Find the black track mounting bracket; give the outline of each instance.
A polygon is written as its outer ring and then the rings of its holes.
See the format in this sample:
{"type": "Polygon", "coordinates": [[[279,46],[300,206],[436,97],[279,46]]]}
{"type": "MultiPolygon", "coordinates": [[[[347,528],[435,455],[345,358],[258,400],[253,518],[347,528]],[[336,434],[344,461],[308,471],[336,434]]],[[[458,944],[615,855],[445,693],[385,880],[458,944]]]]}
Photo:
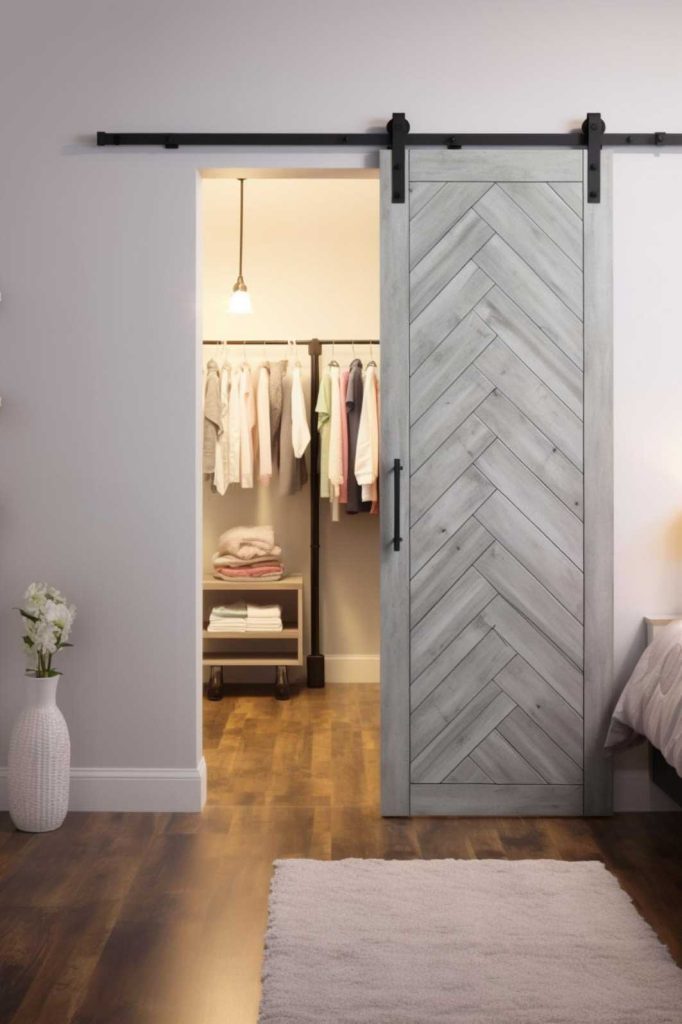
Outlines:
{"type": "Polygon", "coordinates": [[[588,113],[587,117],[582,126],[582,130],[587,153],[587,204],[600,203],[601,193],[601,156],[605,126],[600,113],[588,113]]]}
{"type": "Polygon", "coordinates": [[[406,118],[404,113],[394,113],[386,126],[392,155],[392,203],[406,203],[406,162],[405,157],[407,141],[410,129],[410,125],[406,118]]]}

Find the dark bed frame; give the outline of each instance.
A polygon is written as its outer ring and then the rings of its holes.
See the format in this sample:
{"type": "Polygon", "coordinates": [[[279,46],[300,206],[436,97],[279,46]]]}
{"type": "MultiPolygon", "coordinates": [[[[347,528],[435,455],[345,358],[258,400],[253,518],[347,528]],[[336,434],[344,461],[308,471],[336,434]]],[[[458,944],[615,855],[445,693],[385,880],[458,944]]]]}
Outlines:
{"type": "Polygon", "coordinates": [[[650,765],[651,777],[655,784],[669,797],[682,807],[682,779],[671,765],[665,759],[663,755],[657,748],[650,746],[650,765]]]}

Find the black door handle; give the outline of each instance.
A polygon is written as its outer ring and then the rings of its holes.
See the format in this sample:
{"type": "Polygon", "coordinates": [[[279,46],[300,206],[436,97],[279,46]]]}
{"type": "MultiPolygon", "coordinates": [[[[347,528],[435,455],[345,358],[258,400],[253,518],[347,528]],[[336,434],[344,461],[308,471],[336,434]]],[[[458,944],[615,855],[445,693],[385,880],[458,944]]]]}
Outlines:
{"type": "Polygon", "coordinates": [[[399,458],[395,458],[393,463],[394,483],[394,526],[393,547],[394,551],[399,551],[402,539],[400,535],[400,475],[403,467],[399,458]]]}

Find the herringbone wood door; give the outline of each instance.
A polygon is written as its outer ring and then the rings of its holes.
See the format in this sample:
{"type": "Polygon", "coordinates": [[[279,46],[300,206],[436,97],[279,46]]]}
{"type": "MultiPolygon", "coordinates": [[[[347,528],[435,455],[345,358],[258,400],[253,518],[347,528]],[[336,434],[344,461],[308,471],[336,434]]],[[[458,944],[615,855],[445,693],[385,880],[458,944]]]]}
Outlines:
{"type": "MultiPolygon", "coordinates": [[[[585,659],[585,505],[584,450],[591,459],[584,428],[584,213],[581,154],[538,154],[534,171],[527,154],[412,154],[408,201],[400,241],[407,254],[405,356],[404,496],[409,499],[402,526],[406,619],[405,653],[409,669],[406,733],[409,809],[414,813],[583,814],[585,659]]],[[[384,390],[392,336],[383,335],[384,390]]]]}

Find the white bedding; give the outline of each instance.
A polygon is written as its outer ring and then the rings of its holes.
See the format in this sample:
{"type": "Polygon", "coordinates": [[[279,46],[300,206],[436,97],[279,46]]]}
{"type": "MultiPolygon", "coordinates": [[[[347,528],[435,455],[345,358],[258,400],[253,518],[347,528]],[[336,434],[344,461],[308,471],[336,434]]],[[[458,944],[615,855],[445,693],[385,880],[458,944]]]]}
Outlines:
{"type": "Polygon", "coordinates": [[[674,622],[663,628],[643,653],[618,702],[613,714],[605,746],[615,750],[636,744],[646,737],[662,753],[668,763],[682,776],[682,622],[674,622]]]}

